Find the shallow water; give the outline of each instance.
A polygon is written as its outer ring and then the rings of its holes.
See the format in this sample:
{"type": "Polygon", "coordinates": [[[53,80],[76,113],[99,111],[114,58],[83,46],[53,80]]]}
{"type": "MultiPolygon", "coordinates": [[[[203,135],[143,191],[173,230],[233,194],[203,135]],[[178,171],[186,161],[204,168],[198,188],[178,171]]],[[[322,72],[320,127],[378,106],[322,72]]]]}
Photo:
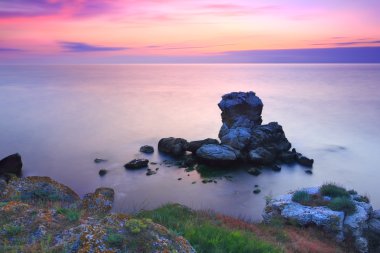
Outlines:
{"type": "Polygon", "coordinates": [[[333,181],[368,195],[375,208],[380,208],[379,180],[380,106],[380,65],[264,65],[247,64],[243,65],[134,65],[0,66],[0,158],[19,151],[23,159],[25,176],[36,175],[49,176],[71,187],[80,194],[93,191],[96,187],[107,186],[116,189],[116,211],[134,211],[156,207],[167,202],[178,202],[195,208],[214,209],[219,212],[249,219],[260,219],[265,202],[265,196],[281,194],[290,190],[333,181]],[[152,155],[143,155],[138,152],[140,146],[147,144],[155,146],[161,137],[175,136],[193,140],[210,137],[216,139],[221,124],[220,113],[217,104],[223,94],[233,91],[245,91],[254,90],[264,103],[263,122],[277,121],[282,125],[289,140],[297,150],[315,159],[313,174],[308,176],[300,166],[282,166],[282,172],[265,171],[258,177],[252,176],[240,169],[230,172],[233,181],[222,179],[216,184],[202,184],[197,172],[187,173],[177,167],[155,166],[160,168],[157,174],[149,177],[145,176],[145,170],[125,171],[123,164],[136,157],[147,157],[152,161],[160,162],[165,159],[156,152],[152,155]],[[98,177],[98,171],[102,167],[110,170],[106,177],[98,177]],[[96,164],[92,161],[97,157],[108,159],[106,163],[96,164]],[[257,195],[251,193],[257,183],[262,192],[257,195]]]}

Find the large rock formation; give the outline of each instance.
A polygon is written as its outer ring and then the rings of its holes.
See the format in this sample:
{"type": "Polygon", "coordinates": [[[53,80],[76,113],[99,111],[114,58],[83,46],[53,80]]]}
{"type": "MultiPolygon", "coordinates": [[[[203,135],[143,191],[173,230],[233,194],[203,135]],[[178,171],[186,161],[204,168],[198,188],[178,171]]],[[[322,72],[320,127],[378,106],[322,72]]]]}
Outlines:
{"type": "Polygon", "coordinates": [[[319,227],[334,236],[337,241],[342,241],[348,238],[352,238],[357,251],[362,253],[371,252],[379,252],[375,249],[380,246],[380,210],[374,211],[366,198],[355,193],[353,193],[347,197],[351,202],[354,207],[354,211],[350,213],[337,210],[332,210],[330,206],[331,198],[322,195],[319,186],[312,188],[307,188],[291,193],[279,196],[269,200],[264,211],[263,217],[265,222],[271,222],[271,220],[281,218],[294,224],[295,223],[301,226],[308,226],[313,225],[319,227]],[[305,203],[299,203],[294,196],[298,192],[307,193],[311,199],[305,203]]]}
{"type": "Polygon", "coordinates": [[[312,167],[313,160],[306,157],[294,150],[290,151],[291,144],[287,139],[281,125],[276,122],[272,122],[262,126],[262,116],[263,104],[261,100],[253,91],[249,92],[234,92],[224,95],[218,105],[221,110],[222,126],[219,132],[220,144],[215,139],[208,139],[188,143],[186,140],[179,138],[164,138],[159,141],[158,149],[162,152],[176,156],[184,155],[186,151],[190,151],[198,157],[201,162],[223,165],[238,161],[243,162],[250,162],[259,165],[274,165],[275,163],[282,162],[288,163],[297,162],[304,166],[312,167]]]}

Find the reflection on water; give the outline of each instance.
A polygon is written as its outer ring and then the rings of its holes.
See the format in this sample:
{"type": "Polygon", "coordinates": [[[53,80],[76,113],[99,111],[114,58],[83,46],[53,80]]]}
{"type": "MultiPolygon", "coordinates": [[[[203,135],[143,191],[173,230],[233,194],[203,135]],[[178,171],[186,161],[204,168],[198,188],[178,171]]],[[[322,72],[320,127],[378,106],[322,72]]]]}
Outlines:
{"type": "Polygon", "coordinates": [[[117,200],[115,209],[128,211],[151,208],[167,202],[179,202],[195,208],[212,209],[228,214],[250,218],[259,219],[265,202],[264,197],[271,194],[276,195],[299,187],[318,185],[327,181],[334,181],[367,194],[376,208],[380,208],[380,199],[378,187],[380,129],[380,65],[246,65],[120,65],[86,66],[0,66],[0,157],[16,152],[22,155],[24,163],[24,175],[46,175],[68,185],[81,194],[92,191],[99,186],[113,187],[116,191],[117,200]],[[192,140],[206,138],[216,138],[221,124],[220,113],[217,104],[225,92],[254,90],[264,103],[263,122],[277,121],[283,125],[287,137],[298,150],[315,159],[313,175],[307,175],[299,165],[283,166],[281,173],[266,170],[258,177],[250,176],[240,169],[229,173],[231,180],[221,179],[216,183],[202,184],[197,171],[187,172],[174,166],[156,165],[159,169],[157,174],[149,177],[145,176],[145,170],[126,171],[122,165],[135,157],[145,157],[159,163],[166,158],[158,154],[144,155],[138,152],[140,146],[147,144],[155,146],[161,137],[175,136],[192,140]],[[99,168],[105,168],[110,171],[104,178],[98,177],[99,168]],[[94,164],[95,157],[109,159],[106,163],[94,164]],[[262,192],[257,195],[252,193],[257,183],[262,192]]]}

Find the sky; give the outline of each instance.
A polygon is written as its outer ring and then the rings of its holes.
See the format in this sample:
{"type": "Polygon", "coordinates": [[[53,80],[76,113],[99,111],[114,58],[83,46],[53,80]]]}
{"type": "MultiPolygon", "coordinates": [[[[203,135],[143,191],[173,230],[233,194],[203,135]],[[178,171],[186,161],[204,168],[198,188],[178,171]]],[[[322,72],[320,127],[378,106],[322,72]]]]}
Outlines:
{"type": "Polygon", "coordinates": [[[0,64],[38,64],[51,63],[55,64],[94,63],[141,63],[224,62],[380,62],[380,0],[236,0],[232,1],[218,0],[64,0],[0,0],[0,64]]]}

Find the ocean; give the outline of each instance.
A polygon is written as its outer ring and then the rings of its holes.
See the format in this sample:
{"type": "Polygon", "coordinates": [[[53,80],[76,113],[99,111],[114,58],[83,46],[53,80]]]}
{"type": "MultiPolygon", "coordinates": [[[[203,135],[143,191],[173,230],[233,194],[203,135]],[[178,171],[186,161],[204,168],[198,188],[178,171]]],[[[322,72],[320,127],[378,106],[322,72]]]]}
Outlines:
{"type": "Polygon", "coordinates": [[[81,195],[92,191],[101,186],[114,188],[116,193],[115,211],[135,212],[141,209],[151,209],[169,202],[176,202],[198,209],[212,209],[221,213],[252,220],[260,220],[266,197],[273,196],[304,187],[316,186],[326,182],[335,182],[369,197],[375,209],[380,207],[379,181],[380,169],[380,65],[362,64],[235,64],[153,65],[98,65],[0,66],[0,158],[18,152],[23,157],[23,176],[48,176],[69,186],[81,195]],[[197,171],[187,172],[175,166],[151,165],[152,169],[159,167],[158,174],[146,177],[145,170],[127,171],[122,166],[133,158],[146,158],[158,164],[169,158],[156,152],[150,156],[139,153],[140,146],[148,144],[156,148],[159,138],[172,136],[193,140],[208,138],[217,138],[221,122],[220,111],[217,105],[222,95],[233,91],[253,91],[264,101],[263,123],[275,121],[282,125],[288,139],[297,150],[315,160],[312,175],[306,174],[304,168],[298,165],[283,165],[281,172],[266,170],[259,177],[251,176],[238,167],[227,172],[231,179],[221,178],[215,183],[203,184],[197,171]],[[100,168],[110,170],[103,178],[97,174],[100,168]],[[95,164],[94,158],[105,158],[108,162],[95,164]],[[254,185],[258,185],[262,193],[253,195],[254,185]]]}

